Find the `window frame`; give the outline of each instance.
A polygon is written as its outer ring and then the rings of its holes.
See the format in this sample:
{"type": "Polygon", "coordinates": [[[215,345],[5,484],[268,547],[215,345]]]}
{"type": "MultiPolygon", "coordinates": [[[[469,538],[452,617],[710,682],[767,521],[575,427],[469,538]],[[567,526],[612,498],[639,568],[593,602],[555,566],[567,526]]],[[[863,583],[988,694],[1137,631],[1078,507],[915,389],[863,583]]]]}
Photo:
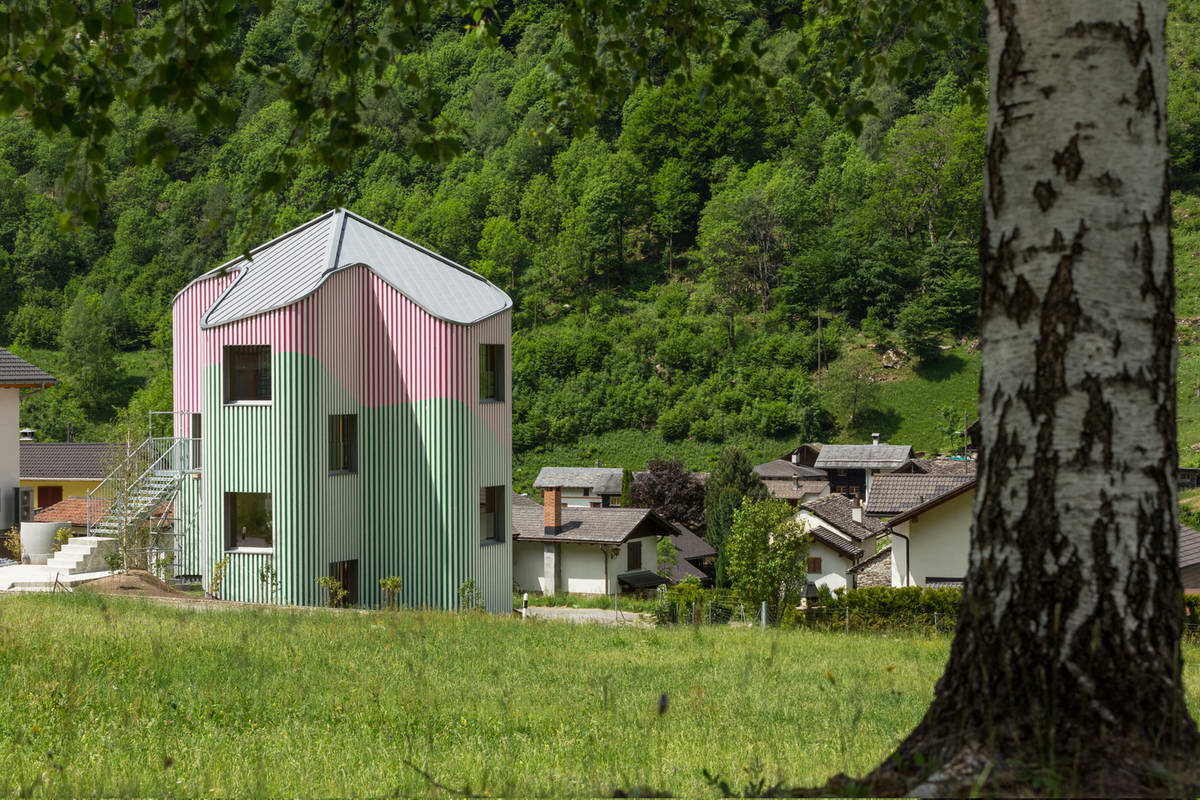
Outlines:
{"type": "Polygon", "coordinates": [[[359,463],[357,414],[329,414],[327,423],[328,471],[330,475],[357,474],[359,463]],[[339,435],[341,439],[342,449],[342,466],[335,465],[334,459],[339,435]],[[349,421],[348,434],[345,425],[345,421],[349,421]]]}
{"type": "Polygon", "coordinates": [[[810,557],[807,558],[806,571],[809,574],[823,574],[822,561],[822,557],[810,557]],[[816,569],[812,569],[815,563],[816,569]]]}
{"type": "Polygon", "coordinates": [[[271,492],[236,492],[228,491],[223,494],[224,541],[226,553],[274,553],[273,508],[273,496],[271,492]],[[237,497],[240,495],[254,495],[266,498],[266,522],[270,545],[265,546],[261,545],[242,545],[237,543],[234,533],[236,529],[237,497]]]}
{"type": "Polygon", "coordinates": [[[626,547],[626,565],[627,571],[644,570],[643,562],[642,543],[640,539],[627,542],[626,547]],[[636,552],[636,566],[633,562],[635,561],[634,555],[636,552]]]}
{"type": "Polygon", "coordinates": [[[222,366],[223,404],[227,406],[264,406],[272,404],[274,388],[272,362],[273,351],[271,344],[255,344],[251,345],[224,345],[222,349],[222,366]],[[261,357],[265,355],[266,379],[266,399],[257,398],[238,399],[234,398],[234,360],[236,356],[244,356],[253,352],[261,357]]]}
{"type": "Polygon", "coordinates": [[[503,491],[507,488],[501,484],[494,486],[480,486],[480,493],[479,513],[480,521],[479,542],[480,546],[491,546],[505,543],[506,538],[504,534],[505,519],[503,497],[503,491]],[[491,513],[493,515],[492,536],[485,538],[484,523],[484,516],[487,512],[485,504],[490,500],[494,502],[491,513]]]}
{"type": "Polygon", "coordinates": [[[505,381],[506,351],[505,345],[501,343],[480,343],[479,348],[479,367],[478,371],[479,383],[479,403],[503,403],[506,399],[504,388],[505,381]],[[485,383],[491,383],[493,391],[493,395],[485,395],[485,383]],[[485,381],[485,376],[489,376],[489,380],[485,381]]]}

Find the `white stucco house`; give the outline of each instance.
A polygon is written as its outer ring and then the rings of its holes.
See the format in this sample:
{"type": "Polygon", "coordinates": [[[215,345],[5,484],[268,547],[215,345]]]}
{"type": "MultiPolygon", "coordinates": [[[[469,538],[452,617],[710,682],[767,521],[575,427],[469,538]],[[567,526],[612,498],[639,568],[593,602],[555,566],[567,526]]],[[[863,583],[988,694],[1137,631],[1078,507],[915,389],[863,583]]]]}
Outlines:
{"type": "Polygon", "coordinates": [[[798,454],[794,453],[788,458],[781,458],[755,466],[754,471],[759,476],[771,497],[784,500],[795,507],[809,500],[828,495],[830,491],[829,479],[824,472],[801,463],[798,454]]]}
{"type": "Polygon", "coordinates": [[[972,525],[972,511],[977,481],[973,478],[891,518],[884,529],[891,536],[892,562],[892,587],[910,586],[933,587],[961,586],[967,571],[972,525]]]}
{"type": "Polygon", "coordinates": [[[608,595],[651,588],[670,581],[658,574],[657,543],[662,536],[678,536],[679,530],[650,509],[572,506],[565,503],[558,486],[544,489],[542,506],[525,497],[514,497],[512,510],[513,574],[517,590],[548,594],[575,594],[608,595]]]}
{"type": "Polygon", "coordinates": [[[805,526],[811,538],[809,549],[808,582],[817,586],[824,586],[833,591],[852,587],[850,569],[861,560],[874,554],[876,537],[882,526],[878,521],[864,517],[862,505],[854,498],[841,494],[831,494],[807,502],[800,506],[794,518],[805,526]]]}
{"type": "Polygon", "coordinates": [[[539,489],[557,488],[560,493],[560,501],[567,507],[583,507],[606,508],[619,506],[622,489],[623,470],[619,468],[543,467],[532,485],[539,489]]]}
{"type": "Polygon", "coordinates": [[[22,498],[20,474],[20,403],[22,390],[46,388],[58,382],[54,377],[5,349],[0,348],[0,444],[0,522],[6,528],[13,526],[23,519],[32,519],[33,501],[31,490],[22,498]]]}

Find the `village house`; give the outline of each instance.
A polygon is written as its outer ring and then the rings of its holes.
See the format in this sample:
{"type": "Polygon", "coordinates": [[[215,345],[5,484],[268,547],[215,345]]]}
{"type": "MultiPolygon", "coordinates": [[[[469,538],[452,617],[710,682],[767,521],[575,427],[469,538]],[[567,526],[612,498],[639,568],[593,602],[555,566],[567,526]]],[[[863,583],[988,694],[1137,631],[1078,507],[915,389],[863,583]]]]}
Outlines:
{"type": "Polygon", "coordinates": [[[682,524],[672,523],[679,533],[673,540],[677,553],[676,564],[665,571],[672,584],[688,578],[693,578],[705,585],[711,585],[715,558],[718,552],[707,541],[682,524]]]}
{"type": "Polygon", "coordinates": [[[0,442],[8,443],[0,447],[0,522],[6,529],[32,516],[32,492],[21,493],[20,419],[21,390],[46,388],[57,383],[56,379],[51,375],[4,349],[0,347],[0,442]]]}
{"type": "Polygon", "coordinates": [[[660,536],[679,536],[679,530],[650,509],[567,506],[562,501],[560,487],[545,487],[542,506],[526,498],[514,501],[512,507],[513,579],[519,590],[551,595],[563,593],[597,595],[609,595],[652,588],[669,581],[658,574],[657,545],[660,536]]]}
{"type": "Polygon", "coordinates": [[[49,508],[68,498],[83,498],[100,484],[121,458],[122,447],[109,443],[83,442],[45,442],[21,441],[19,446],[20,468],[20,484],[23,490],[23,520],[28,520],[35,510],[49,508]]]}
{"type": "Polygon", "coordinates": [[[874,478],[870,496],[865,504],[864,513],[871,518],[887,520],[959,486],[974,480],[974,471],[968,474],[924,473],[899,472],[878,475],[874,478]]]}
{"type": "Polygon", "coordinates": [[[809,583],[833,590],[853,588],[849,570],[862,559],[873,554],[877,535],[881,529],[880,522],[864,517],[862,507],[857,499],[843,494],[832,494],[803,503],[793,518],[805,526],[811,538],[807,569],[809,583]]]}
{"type": "Polygon", "coordinates": [[[532,485],[537,489],[559,488],[561,501],[564,507],[619,507],[622,490],[623,469],[617,468],[547,467],[543,467],[532,485]]]}
{"type": "Polygon", "coordinates": [[[961,586],[967,570],[976,479],[973,477],[897,515],[887,522],[885,530],[891,539],[892,559],[892,586],[925,586],[932,587],[961,586]]]}
{"type": "Polygon", "coordinates": [[[480,276],[349,211],[337,208],[195,279],[173,300],[175,440],[168,451],[151,453],[147,479],[135,487],[143,507],[174,499],[179,540],[178,569],[209,584],[217,563],[224,565],[223,599],[312,605],[327,602],[318,578],[333,576],[350,592],[346,602],[378,605],[381,577],[401,578],[400,602],[410,606],[454,608],[462,586],[473,580],[489,611],[511,610],[512,554],[509,531],[511,483],[510,298],[480,276]]]}
{"type": "MultiPolygon", "coordinates": [[[[1181,524],[1179,530],[1178,559],[1182,583],[1185,593],[1194,594],[1200,594],[1200,533],[1188,526],[1181,524]]],[[[1200,622],[1200,620],[1188,620],[1194,624],[1200,622]]]]}
{"type": "Polygon", "coordinates": [[[907,445],[892,445],[881,443],[879,434],[872,434],[873,443],[869,445],[838,445],[826,444],[822,446],[813,465],[817,469],[824,471],[829,480],[830,492],[851,495],[864,500],[869,499],[873,479],[876,474],[892,472],[907,463],[913,456],[912,448],[907,445]]]}
{"type": "Polygon", "coordinates": [[[830,491],[830,482],[824,471],[799,463],[799,456],[794,453],[792,458],[781,458],[756,466],[753,471],[759,476],[771,497],[784,500],[796,507],[809,500],[827,495],[830,491]]]}

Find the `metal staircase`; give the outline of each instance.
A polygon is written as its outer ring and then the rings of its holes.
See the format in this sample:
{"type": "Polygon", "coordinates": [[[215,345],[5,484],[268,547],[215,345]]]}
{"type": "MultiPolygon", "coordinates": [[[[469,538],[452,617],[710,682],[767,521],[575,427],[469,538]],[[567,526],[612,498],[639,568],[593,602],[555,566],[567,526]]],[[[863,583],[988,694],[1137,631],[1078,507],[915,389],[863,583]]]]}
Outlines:
{"type": "Polygon", "coordinates": [[[181,533],[175,529],[174,511],[183,477],[191,471],[197,458],[198,440],[184,437],[150,437],[126,456],[101,483],[87,494],[87,536],[114,538],[123,569],[145,569],[164,579],[174,577],[181,553],[181,533]]]}

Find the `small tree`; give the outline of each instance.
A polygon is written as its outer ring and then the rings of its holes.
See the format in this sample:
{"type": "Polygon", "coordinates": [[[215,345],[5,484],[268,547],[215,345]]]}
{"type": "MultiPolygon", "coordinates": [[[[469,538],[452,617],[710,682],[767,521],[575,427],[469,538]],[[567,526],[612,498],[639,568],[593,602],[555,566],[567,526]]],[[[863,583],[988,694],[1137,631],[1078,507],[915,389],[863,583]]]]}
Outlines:
{"type": "Polygon", "coordinates": [[[679,557],[679,551],[673,540],[673,537],[665,536],[660,538],[656,546],[656,552],[658,568],[657,573],[663,577],[669,577],[678,563],[679,557]]]}
{"type": "Polygon", "coordinates": [[[697,527],[704,522],[704,486],[695,474],[687,470],[678,458],[666,459],[655,459],[649,462],[646,470],[635,478],[632,485],[630,506],[650,508],[665,519],[691,527],[697,527]]]}
{"type": "Polygon", "coordinates": [[[728,562],[723,548],[731,530],[734,513],[741,505],[745,498],[760,499],[768,496],[767,489],[755,472],[747,455],[739,448],[730,446],[723,451],[714,470],[705,485],[704,508],[707,540],[718,552],[716,567],[715,583],[719,586],[728,585],[726,572],[728,562]]]}
{"type": "Polygon", "coordinates": [[[395,611],[398,608],[399,594],[402,588],[402,579],[396,576],[390,576],[379,579],[379,583],[383,597],[385,607],[395,611]]]}
{"type": "Polygon", "coordinates": [[[316,584],[328,590],[328,605],[332,608],[338,608],[343,606],[349,592],[343,586],[342,582],[331,576],[321,576],[316,579],[316,584]]]}
{"type": "Polygon", "coordinates": [[[841,427],[847,428],[860,419],[862,412],[875,406],[879,399],[879,386],[874,380],[873,370],[867,359],[851,354],[846,354],[833,363],[827,370],[822,382],[821,388],[826,407],[841,427]]]}
{"type": "Polygon", "coordinates": [[[772,499],[746,500],[734,513],[732,528],[725,546],[728,564],[727,573],[733,587],[748,601],[759,603],[764,601],[778,607],[797,602],[803,592],[807,571],[808,537],[804,526],[795,520],[792,508],[785,501],[772,499]]]}
{"type": "Polygon", "coordinates": [[[622,474],[622,488],[620,501],[621,507],[634,507],[633,489],[634,481],[633,473],[629,468],[624,468],[622,474]]]}

